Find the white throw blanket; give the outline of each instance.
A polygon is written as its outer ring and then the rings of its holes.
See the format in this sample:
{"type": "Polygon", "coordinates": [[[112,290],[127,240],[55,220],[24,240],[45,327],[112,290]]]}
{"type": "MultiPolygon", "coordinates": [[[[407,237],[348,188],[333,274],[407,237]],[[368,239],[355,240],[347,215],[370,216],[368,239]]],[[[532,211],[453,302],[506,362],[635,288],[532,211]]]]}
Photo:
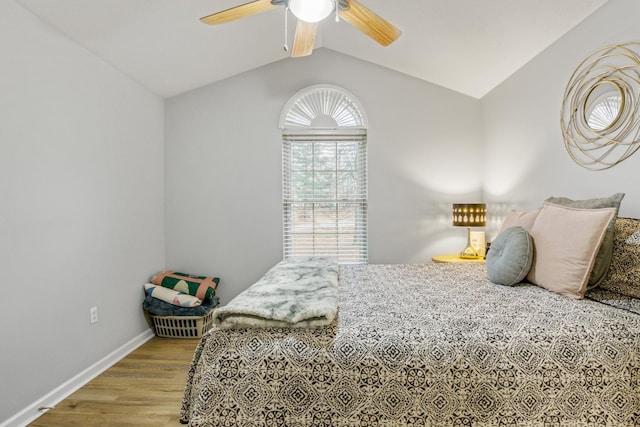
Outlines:
{"type": "Polygon", "coordinates": [[[240,328],[297,327],[320,327],[329,325],[336,318],[338,307],[338,275],[339,267],[337,261],[332,259],[315,257],[309,258],[283,260],[266,273],[259,281],[244,291],[225,306],[216,310],[214,314],[214,322],[222,329],[240,328]]]}

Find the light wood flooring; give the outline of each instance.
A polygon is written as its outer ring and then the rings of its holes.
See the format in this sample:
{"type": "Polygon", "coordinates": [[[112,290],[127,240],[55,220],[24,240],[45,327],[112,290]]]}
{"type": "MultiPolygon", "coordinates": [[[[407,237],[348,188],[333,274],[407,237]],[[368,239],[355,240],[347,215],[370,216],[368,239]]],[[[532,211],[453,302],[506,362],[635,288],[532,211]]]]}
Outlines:
{"type": "Polygon", "coordinates": [[[187,374],[198,339],[171,339],[154,337],[120,361],[64,400],[29,425],[33,427],[80,426],[86,427],[101,426],[149,426],[160,427],[169,426],[178,427],[182,425],[179,421],[181,403],[187,374]]]}

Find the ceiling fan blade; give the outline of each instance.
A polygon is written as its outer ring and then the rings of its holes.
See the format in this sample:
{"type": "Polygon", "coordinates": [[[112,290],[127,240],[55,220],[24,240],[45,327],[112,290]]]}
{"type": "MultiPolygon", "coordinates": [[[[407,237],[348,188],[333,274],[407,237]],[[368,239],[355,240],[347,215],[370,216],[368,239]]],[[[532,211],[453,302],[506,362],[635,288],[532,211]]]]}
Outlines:
{"type": "Polygon", "coordinates": [[[387,46],[399,38],[402,33],[399,29],[370,10],[356,0],[345,0],[349,7],[339,12],[341,18],[345,20],[370,37],[383,46],[387,46]]]}
{"type": "Polygon", "coordinates": [[[291,54],[292,57],[298,57],[307,56],[311,54],[313,50],[318,27],[318,23],[310,23],[300,20],[297,21],[295,36],[291,54]]]}
{"type": "Polygon", "coordinates": [[[277,7],[277,5],[273,5],[270,0],[257,0],[247,3],[231,8],[222,11],[200,18],[201,21],[206,24],[212,25],[224,23],[248,16],[260,13],[271,9],[277,7]]]}

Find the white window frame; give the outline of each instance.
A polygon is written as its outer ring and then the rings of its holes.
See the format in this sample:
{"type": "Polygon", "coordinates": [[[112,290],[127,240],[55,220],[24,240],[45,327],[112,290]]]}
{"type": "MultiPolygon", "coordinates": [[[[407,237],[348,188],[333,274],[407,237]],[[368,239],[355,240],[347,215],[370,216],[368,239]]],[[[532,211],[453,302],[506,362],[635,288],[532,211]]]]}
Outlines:
{"type": "Polygon", "coordinates": [[[347,91],[339,87],[330,85],[315,85],[302,90],[290,99],[283,110],[280,121],[283,137],[283,237],[284,259],[309,256],[325,256],[337,258],[340,263],[368,263],[367,222],[368,203],[367,196],[367,119],[363,109],[355,97],[347,91]],[[296,170],[301,159],[307,162],[302,170],[296,170]],[[306,150],[305,158],[295,158],[302,149],[306,150]],[[340,155],[349,156],[349,162],[339,160],[340,155]],[[322,156],[324,162],[316,162],[317,156],[322,156]],[[327,177],[321,181],[320,176],[327,177]]]}

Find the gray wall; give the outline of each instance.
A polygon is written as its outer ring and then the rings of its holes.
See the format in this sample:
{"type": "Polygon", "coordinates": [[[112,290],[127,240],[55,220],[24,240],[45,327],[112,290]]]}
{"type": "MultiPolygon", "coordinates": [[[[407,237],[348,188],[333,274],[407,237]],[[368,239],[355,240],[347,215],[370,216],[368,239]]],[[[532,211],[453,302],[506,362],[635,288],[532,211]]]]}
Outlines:
{"type": "Polygon", "coordinates": [[[166,216],[167,268],[221,276],[220,294],[223,304],[254,282],[282,257],[281,158],[281,132],[278,126],[280,113],[291,96],[307,86],[323,83],[338,85],[353,93],[363,105],[369,118],[368,141],[369,171],[369,254],[371,263],[426,263],[434,253],[459,250],[465,242],[465,230],[454,230],[450,225],[450,202],[455,201],[478,201],[481,197],[481,170],[480,108],[478,100],[326,49],[318,49],[310,57],[284,60],[170,99],[166,102],[166,216]]]}
{"type": "Polygon", "coordinates": [[[164,267],[163,144],[164,109],[163,101],[39,20],[10,0],[0,0],[0,51],[1,55],[0,106],[0,269],[2,273],[3,293],[0,317],[0,424],[133,338],[148,330],[141,308],[142,286],[149,276],[164,267]],[[98,306],[99,323],[89,325],[89,309],[98,306]]]}
{"type": "Polygon", "coordinates": [[[512,207],[530,209],[538,207],[542,200],[550,195],[580,198],[602,197],[618,192],[626,192],[619,214],[625,216],[640,217],[640,191],[637,186],[640,163],[640,152],[607,171],[588,171],[573,162],[565,149],[560,128],[560,113],[565,88],[574,70],[592,51],[608,45],[640,40],[640,27],[638,23],[640,4],[637,0],[610,0],[609,2],[482,99],[482,109],[484,133],[485,173],[484,183],[485,197],[498,210],[512,207]]]}

